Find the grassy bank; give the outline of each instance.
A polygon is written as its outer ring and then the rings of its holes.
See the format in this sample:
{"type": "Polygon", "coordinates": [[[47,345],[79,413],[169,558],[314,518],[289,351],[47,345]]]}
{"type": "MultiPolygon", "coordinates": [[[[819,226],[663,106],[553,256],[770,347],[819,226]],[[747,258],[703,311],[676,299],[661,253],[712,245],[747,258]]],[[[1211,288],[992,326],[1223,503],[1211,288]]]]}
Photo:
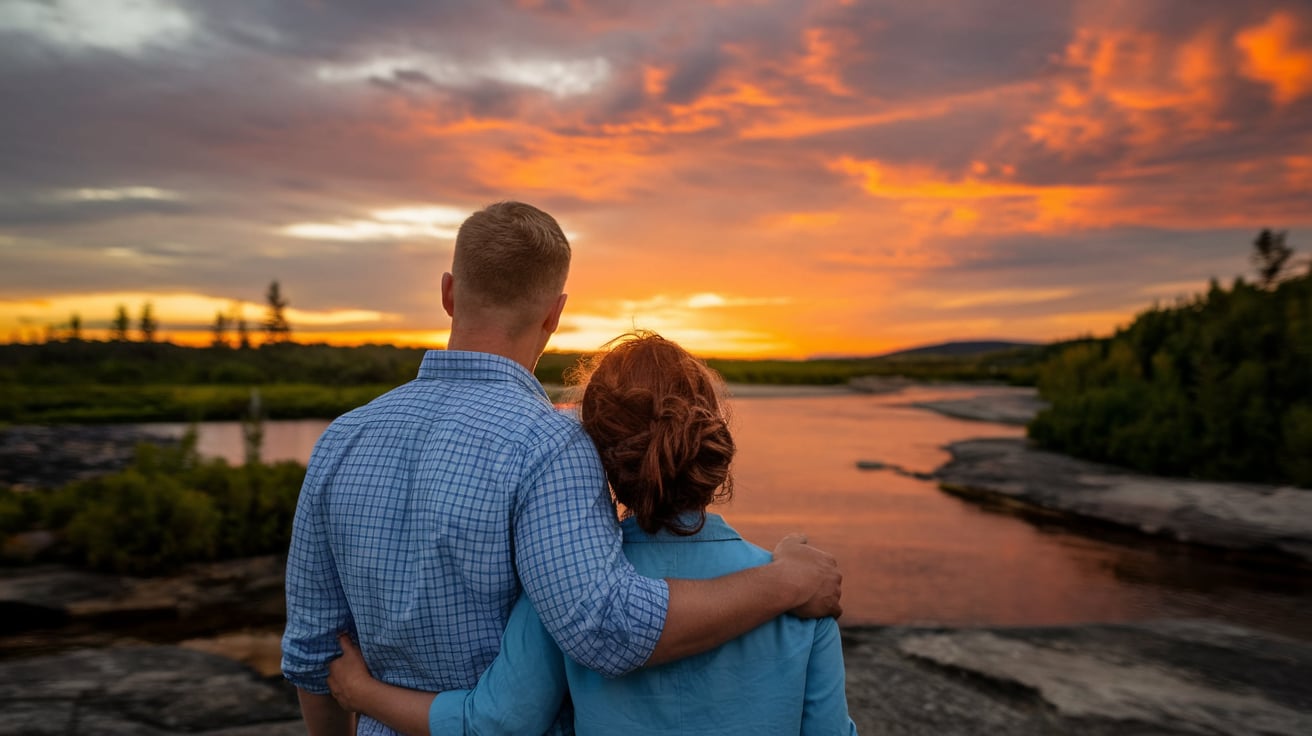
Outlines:
{"type": "Polygon", "coordinates": [[[256,387],[216,384],[182,385],[130,385],[76,384],[52,386],[0,385],[0,420],[15,424],[183,421],[211,421],[240,419],[248,414],[253,391],[257,389],[262,411],[267,417],[283,419],[335,417],[367,402],[391,388],[392,384],[374,384],[353,386],[328,386],[312,384],[269,384],[256,387]]]}

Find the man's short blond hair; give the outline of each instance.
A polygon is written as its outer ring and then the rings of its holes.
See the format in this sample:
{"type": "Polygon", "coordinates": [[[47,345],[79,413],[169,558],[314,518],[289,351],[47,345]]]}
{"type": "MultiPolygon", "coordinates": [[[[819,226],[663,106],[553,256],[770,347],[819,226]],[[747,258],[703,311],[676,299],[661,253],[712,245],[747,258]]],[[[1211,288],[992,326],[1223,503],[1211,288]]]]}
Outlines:
{"type": "Polygon", "coordinates": [[[501,308],[529,307],[560,295],[563,291],[569,268],[571,252],[568,240],[554,218],[536,207],[521,202],[507,201],[490,205],[468,217],[460,228],[456,239],[452,271],[456,286],[465,300],[470,298],[486,307],[501,308]]]}

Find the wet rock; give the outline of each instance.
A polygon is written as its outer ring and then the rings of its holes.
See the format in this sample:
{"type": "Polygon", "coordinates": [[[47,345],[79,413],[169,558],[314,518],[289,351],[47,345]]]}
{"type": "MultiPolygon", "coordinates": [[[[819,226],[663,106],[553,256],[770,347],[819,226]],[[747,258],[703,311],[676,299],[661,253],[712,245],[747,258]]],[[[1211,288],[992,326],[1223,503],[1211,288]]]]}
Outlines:
{"type": "Polygon", "coordinates": [[[0,429],[0,485],[25,489],[58,487],[74,481],[121,470],[131,464],[138,443],[168,444],[177,442],[129,425],[56,425],[52,426],[18,425],[0,429]]]}
{"type": "Polygon", "coordinates": [[[1018,387],[1006,389],[996,389],[984,394],[967,398],[917,402],[913,406],[934,411],[953,418],[1007,424],[1026,425],[1049,404],[1038,397],[1036,389],[1018,387]]]}
{"type": "Polygon", "coordinates": [[[849,380],[847,384],[848,388],[859,393],[876,394],[888,394],[897,393],[917,383],[912,379],[901,376],[858,376],[849,380]]]}
{"type": "Polygon", "coordinates": [[[953,443],[947,447],[953,459],[934,473],[943,490],[980,502],[1057,520],[1098,522],[1190,543],[1301,565],[1312,565],[1312,491],[1254,484],[1211,482],[1149,476],[1037,449],[1021,439],[980,439],[953,443]]]}

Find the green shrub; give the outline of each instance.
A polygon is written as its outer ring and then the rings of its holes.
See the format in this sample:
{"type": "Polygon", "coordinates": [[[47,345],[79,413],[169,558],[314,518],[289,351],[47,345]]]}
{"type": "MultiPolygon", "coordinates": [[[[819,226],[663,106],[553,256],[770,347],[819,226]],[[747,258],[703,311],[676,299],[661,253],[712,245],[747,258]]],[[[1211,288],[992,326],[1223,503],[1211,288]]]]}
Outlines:
{"type": "Polygon", "coordinates": [[[74,512],[62,534],[73,555],[91,568],[125,574],[150,574],[170,571],[186,563],[213,559],[220,530],[220,516],[210,498],[204,494],[184,487],[177,478],[161,475],[148,477],[133,469],[121,473],[85,482],[86,486],[79,495],[88,500],[74,512]]]}
{"type": "MultiPolygon", "coordinates": [[[[71,484],[45,495],[41,508],[29,516],[42,519],[46,528],[62,532],[65,552],[75,564],[119,573],[152,574],[168,572],[188,563],[283,552],[289,544],[292,519],[306,468],[295,462],[230,466],[222,459],[202,459],[196,451],[195,432],[189,432],[177,446],[138,445],[133,465],[123,472],[71,484]]],[[[0,520],[6,508],[0,495],[0,520]]]]}

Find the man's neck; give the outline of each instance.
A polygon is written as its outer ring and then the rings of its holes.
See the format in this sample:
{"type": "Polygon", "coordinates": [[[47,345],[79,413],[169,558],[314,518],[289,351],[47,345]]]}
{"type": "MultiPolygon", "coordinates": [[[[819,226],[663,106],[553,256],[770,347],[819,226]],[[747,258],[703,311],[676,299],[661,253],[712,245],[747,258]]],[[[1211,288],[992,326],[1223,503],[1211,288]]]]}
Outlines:
{"type": "Polygon", "coordinates": [[[502,356],[519,364],[532,373],[541,354],[541,348],[537,346],[537,341],[530,336],[517,339],[506,335],[503,331],[496,329],[483,329],[457,328],[454,324],[447,345],[447,350],[454,350],[487,353],[502,356]]]}

